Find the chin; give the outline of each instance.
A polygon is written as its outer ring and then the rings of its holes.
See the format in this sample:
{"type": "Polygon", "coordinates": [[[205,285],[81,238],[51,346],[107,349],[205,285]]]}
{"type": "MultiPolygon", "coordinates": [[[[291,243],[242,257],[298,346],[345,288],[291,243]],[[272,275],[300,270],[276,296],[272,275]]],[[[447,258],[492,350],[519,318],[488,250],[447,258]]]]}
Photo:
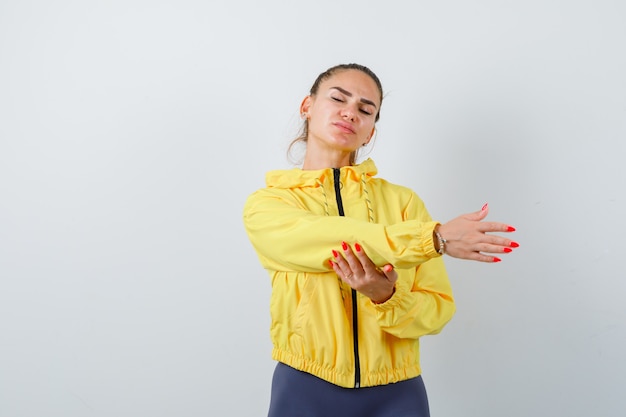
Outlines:
{"type": "Polygon", "coordinates": [[[345,135],[333,135],[333,143],[339,148],[344,151],[354,151],[359,148],[358,142],[353,135],[350,135],[354,137],[348,137],[345,135]]]}

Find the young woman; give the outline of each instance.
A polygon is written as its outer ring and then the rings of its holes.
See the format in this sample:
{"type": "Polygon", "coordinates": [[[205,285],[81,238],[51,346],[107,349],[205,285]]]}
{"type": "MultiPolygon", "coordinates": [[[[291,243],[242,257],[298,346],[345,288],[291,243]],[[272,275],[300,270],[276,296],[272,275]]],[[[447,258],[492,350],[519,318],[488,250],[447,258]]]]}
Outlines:
{"type": "Polygon", "coordinates": [[[378,78],[369,68],[356,64],[334,66],[319,75],[299,108],[304,121],[302,134],[295,142],[305,142],[306,150],[302,168],[269,172],[266,177],[267,186],[249,196],[244,208],[244,225],[262,264],[270,274],[272,286],[270,308],[273,357],[278,363],[274,373],[269,416],[371,416],[376,417],[429,416],[428,405],[419,362],[419,337],[438,333],[453,316],[455,309],[451,288],[442,259],[443,253],[457,258],[486,262],[500,262],[494,254],[507,253],[519,245],[509,239],[488,232],[511,232],[515,229],[503,223],[483,221],[489,211],[486,205],[480,211],[460,216],[444,224],[432,220],[420,198],[411,190],[375,177],[377,170],[371,159],[355,164],[357,150],[371,141],[379,115],[384,91],[378,78]]]}

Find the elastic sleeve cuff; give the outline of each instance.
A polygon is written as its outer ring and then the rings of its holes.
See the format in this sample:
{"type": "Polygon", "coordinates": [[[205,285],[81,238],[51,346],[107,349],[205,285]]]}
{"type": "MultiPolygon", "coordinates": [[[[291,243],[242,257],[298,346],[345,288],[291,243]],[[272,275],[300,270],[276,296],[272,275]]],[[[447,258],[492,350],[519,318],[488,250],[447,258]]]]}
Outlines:
{"type": "Polygon", "coordinates": [[[376,309],[379,313],[384,313],[392,310],[400,305],[402,299],[406,293],[406,289],[402,286],[396,285],[394,292],[388,300],[383,303],[377,304],[370,300],[371,303],[376,309]]]}
{"type": "Polygon", "coordinates": [[[442,255],[436,251],[433,238],[434,230],[436,226],[442,224],[435,221],[433,222],[429,222],[422,228],[421,233],[420,239],[423,245],[422,249],[426,256],[430,258],[434,258],[442,255]]]}

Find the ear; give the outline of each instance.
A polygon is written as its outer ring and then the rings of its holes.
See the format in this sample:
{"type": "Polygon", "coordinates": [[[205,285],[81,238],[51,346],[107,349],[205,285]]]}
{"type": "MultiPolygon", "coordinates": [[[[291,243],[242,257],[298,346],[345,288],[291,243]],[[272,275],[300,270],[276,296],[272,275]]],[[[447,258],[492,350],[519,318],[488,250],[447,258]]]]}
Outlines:
{"type": "Polygon", "coordinates": [[[308,96],[306,96],[301,103],[300,108],[300,114],[307,114],[309,111],[311,104],[312,99],[310,95],[308,96]]]}

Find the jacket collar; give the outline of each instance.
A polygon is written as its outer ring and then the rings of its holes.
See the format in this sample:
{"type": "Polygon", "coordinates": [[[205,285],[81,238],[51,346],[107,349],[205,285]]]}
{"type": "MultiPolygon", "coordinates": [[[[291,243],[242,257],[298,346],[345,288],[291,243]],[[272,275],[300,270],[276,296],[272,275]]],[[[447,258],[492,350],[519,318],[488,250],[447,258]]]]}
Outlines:
{"type": "MultiPolygon", "coordinates": [[[[269,171],[266,175],[266,185],[270,188],[287,188],[316,187],[328,180],[332,181],[333,175],[333,169],[329,168],[318,170],[302,170],[300,167],[287,170],[277,170],[269,171]]],[[[346,166],[341,168],[341,176],[346,180],[360,181],[364,174],[366,178],[377,175],[377,169],[373,160],[369,158],[359,164],[351,166],[346,166]]]]}

